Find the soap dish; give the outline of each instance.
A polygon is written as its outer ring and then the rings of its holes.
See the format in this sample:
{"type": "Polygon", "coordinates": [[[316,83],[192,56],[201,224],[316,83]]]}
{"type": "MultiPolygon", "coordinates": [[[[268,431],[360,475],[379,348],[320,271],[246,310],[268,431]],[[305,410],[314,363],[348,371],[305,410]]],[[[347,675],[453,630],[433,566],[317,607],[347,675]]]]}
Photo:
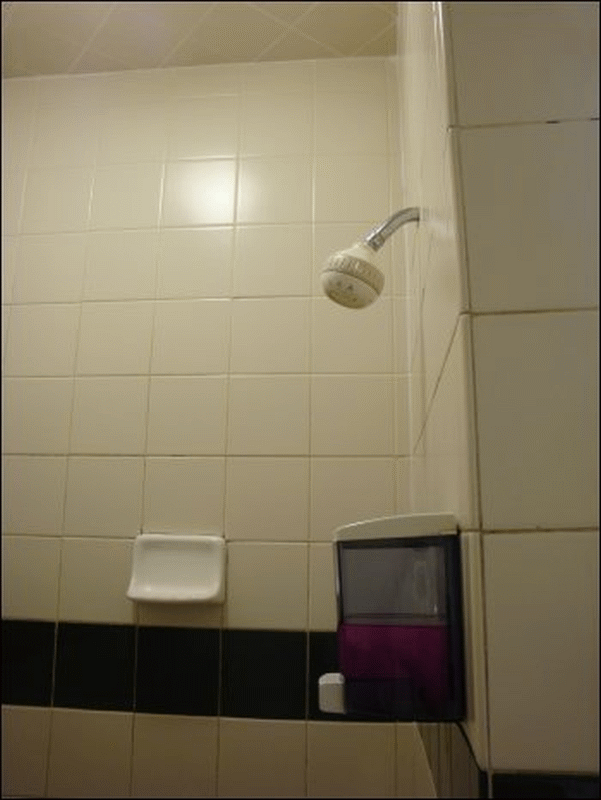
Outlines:
{"type": "Polygon", "coordinates": [[[223,603],[225,596],[225,564],[226,554],[224,538],[219,535],[183,535],[167,533],[145,533],[136,537],[133,550],[132,575],[126,597],[141,602],[184,603],[223,603]]]}

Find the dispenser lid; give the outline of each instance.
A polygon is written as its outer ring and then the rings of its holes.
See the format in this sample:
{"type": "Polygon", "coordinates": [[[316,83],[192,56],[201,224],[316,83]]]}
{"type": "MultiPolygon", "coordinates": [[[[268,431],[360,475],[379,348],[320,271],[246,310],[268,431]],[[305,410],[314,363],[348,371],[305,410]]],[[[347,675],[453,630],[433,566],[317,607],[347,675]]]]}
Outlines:
{"type": "Polygon", "coordinates": [[[374,519],[350,524],[337,528],[334,532],[334,540],[353,540],[412,537],[435,535],[453,535],[458,533],[457,522],[453,514],[448,513],[428,514],[419,514],[399,515],[374,519]]]}

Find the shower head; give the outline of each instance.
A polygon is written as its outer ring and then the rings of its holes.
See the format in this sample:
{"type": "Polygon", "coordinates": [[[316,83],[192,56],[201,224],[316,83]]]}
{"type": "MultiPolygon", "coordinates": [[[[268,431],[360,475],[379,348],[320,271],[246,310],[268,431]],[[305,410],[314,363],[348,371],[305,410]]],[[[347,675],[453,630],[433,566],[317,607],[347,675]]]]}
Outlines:
{"type": "Polygon", "coordinates": [[[321,273],[322,287],[326,295],[339,304],[351,308],[362,308],[373,302],[380,294],[384,285],[384,276],[377,264],[377,252],[388,238],[404,223],[419,220],[419,210],[414,207],[397,212],[384,222],[372,229],[362,240],[355,243],[349,248],[337,252],[329,257],[321,273]]]}

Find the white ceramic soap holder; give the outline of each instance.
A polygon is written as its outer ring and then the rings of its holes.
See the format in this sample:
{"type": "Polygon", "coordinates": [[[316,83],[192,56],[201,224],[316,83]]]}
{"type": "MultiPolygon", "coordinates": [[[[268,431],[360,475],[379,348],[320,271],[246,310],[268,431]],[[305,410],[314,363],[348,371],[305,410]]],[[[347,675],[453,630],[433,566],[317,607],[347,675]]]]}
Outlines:
{"type": "Polygon", "coordinates": [[[225,574],[226,552],[224,537],[219,534],[185,534],[165,532],[139,534],[134,542],[131,579],[126,597],[139,602],[172,603],[223,603],[225,598],[225,574]]]}

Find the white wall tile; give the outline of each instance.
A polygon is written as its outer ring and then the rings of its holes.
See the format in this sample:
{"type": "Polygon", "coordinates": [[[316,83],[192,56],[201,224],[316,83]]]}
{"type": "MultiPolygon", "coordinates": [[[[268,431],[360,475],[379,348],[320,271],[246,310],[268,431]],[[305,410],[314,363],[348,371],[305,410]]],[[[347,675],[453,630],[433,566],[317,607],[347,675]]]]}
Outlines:
{"type": "Polygon", "coordinates": [[[334,568],[334,547],[330,542],[309,544],[309,631],[335,631],[337,627],[337,617],[334,568]]]}
{"type": "Polygon", "coordinates": [[[292,298],[273,299],[256,299],[234,300],[232,307],[232,347],[230,369],[232,373],[284,373],[309,372],[310,314],[310,299],[292,298]]]}
{"type": "Polygon", "coordinates": [[[475,311],[549,309],[592,307],[598,304],[598,122],[582,121],[547,125],[511,126],[460,131],[459,138],[461,156],[472,305],[475,311]]]}
{"type": "Polygon", "coordinates": [[[50,535],[58,535],[61,531],[62,525],[66,469],[66,457],[3,456],[2,475],[3,484],[2,495],[2,531],[6,533],[26,533],[50,535]]]}
{"type": "Polygon", "coordinates": [[[12,309],[10,331],[5,360],[5,375],[46,376],[72,375],[73,371],[79,315],[79,307],[75,305],[57,305],[39,305],[17,306],[12,309]]]}
{"type": "Polygon", "coordinates": [[[304,722],[288,720],[252,720],[227,718],[220,721],[220,738],[218,776],[219,797],[267,797],[304,796],[305,788],[306,733],[304,722]]]}
{"type": "Polygon", "coordinates": [[[171,301],[158,301],[156,305],[151,371],[155,374],[192,374],[227,373],[229,349],[230,302],[226,300],[173,300],[171,301]]]}
{"type": "Polygon", "coordinates": [[[160,231],[158,269],[157,296],[163,298],[207,297],[223,297],[229,295],[233,246],[233,230],[229,228],[201,229],[164,229],[160,231]]]}
{"type": "Polygon", "coordinates": [[[212,377],[179,377],[169,378],[155,377],[151,378],[147,450],[149,454],[172,455],[220,455],[225,453],[226,393],[226,378],[212,377]]]}
{"type": "Polygon", "coordinates": [[[388,215],[389,179],[387,157],[378,155],[322,155],[315,159],[315,214],[317,219],[324,222],[356,222],[364,220],[384,221],[388,215]]]}
{"type": "Polygon", "coordinates": [[[331,541],[333,532],[339,526],[364,519],[370,519],[394,513],[395,503],[395,483],[394,460],[390,458],[317,458],[312,460],[311,475],[311,538],[315,540],[331,541]]]}
{"type": "Polygon", "coordinates": [[[392,298],[381,298],[369,307],[356,312],[338,305],[325,297],[313,299],[312,334],[312,370],[318,373],[391,373],[393,368],[392,341],[392,298]]]}
{"type": "Polygon", "coordinates": [[[309,380],[307,376],[233,376],[230,381],[228,433],[228,455],[307,455],[309,451],[309,380]]]}
{"type": "Polygon", "coordinates": [[[313,112],[310,94],[299,94],[264,93],[243,95],[241,110],[240,153],[243,156],[253,156],[301,154],[311,154],[313,149],[313,112]]]}
{"type": "Polygon", "coordinates": [[[174,99],[169,113],[168,132],[168,160],[204,158],[215,158],[236,157],[238,142],[238,98],[233,95],[174,99]]]}
{"type": "Polygon", "coordinates": [[[246,64],[241,76],[241,89],[247,93],[261,93],[265,94],[295,92],[308,94],[312,92],[314,85],[314,72],[315,66],[314,62],[307,60],[293,60],[295,61],[265,62],[257,62],[246,64]]]}
{"type": "MultiPolygon", "coordinates": [[[[28,233],[76,232],[85,230],[89,215],[89,205],[92,180],[92,170],[86,167],[66,168],[30,169],[28,173],[23,208],[22,231],[28,233]]],[[[5,232],[10,233],[8,227],[5,232]]]]}
{"type": "Polygon", "coordinates": [[[59,454],[68,452],[69,427],[73,389],[72,379],[62,378],[12,378],[5,381],[3,395],[4,451],[10,453],[59,454]]]}
{"type": "Polygon", "coordinates": [[[83,539],[73,538],[63,540],[62,546],[59,615],[59,620],[68,621],[125,624],[132,624],[135,620],[135,604],[125,596],[131,576],[132,542],[103,539],[83,539]]]}
{"type": "Polygon", "coordinates": [[[235,173],[235,160],[215,160],[170,162],[166,164],[161,223],[163,226],[184,227],[198,225],[232,224],[234,217],[235,173]]]}
{"type": "Polygon", "coordinates": [[[60,540],[56,538],[42,538],[27,536],[2,536],[2,615],[7,618],[33,620],[55,620],[57,616],[57,606],[59,579],[60,540]]]}
{"type": "Polygon", "coordinates": [[[393,380],[386,376],[312,376],[311,452],[315,455],[388,455],[393,453],[393,380]]]}
{"type": "Polygon", "coordinates": [[[2,765],[2,796],[23,796],[40,797],[44,795],[46,783],[48,749],[49,745],[51,710],[47,708],[7,707],[2,707],[2,765]]]}
{"type": "Polygon", "coordinates": [[[41,168],[62,166],[73,167],[94,166],[98,140],[98,129],[97,120],[89,108],[83,114],[81,107],[61,105],[42,105],[37,109],[34,134],[30,158],[32,166],[41,168]]]}
{"type": "Polygon", "coordinates": [[[103,166],[96,167],[91,207],[90,226],[94,230],[116,228],[149,228],[158,225],[158,219],[163,167],[160,163],[134,163],[103,166]]]}
{"type": "Polygon", "coordinates": [[[599,531],[573,532],[494,534],[484,536],[487,641],[490,711],[491,767],[500,770],[533,770],[551,772],[595,772],[598,766],[598,698],[599,676],[598,633],[598,581],[599,531]]]}
{"type": "Polygon", "coordinates": [[[149,531],[171,530],[175,531],[198,530],[223,532],[223,516],[225,485],[225,458],[194,458],[147,458],[144,494],[144,530],[149,531]]]}
{"type": "Polygon", "coordinates": [[[512,3],[498,2],[483,4],[472,3],[449,3],[453,54],[455,65],[458,102],[458,123],[464,125],[488,123],[546,120],[598,116],[598,37],[593,33],[598,27],[598,6],[594,3],[512,3]]]}
{"type": "Polygon", "coordinates": [[[227,594],[225,610],[225,625],[230,628],[247,628],[289,630],[305,630],[307,625],[307,544],[293,543],[263,543],[229,542],[228,547],[227,584],[227,594]]]}
{"type": "Polygon", "coordinates": [[[99,136],[97,162],[100,165],[120,163],[133,163],[147,161],[161,162],[165,156],[167,141],[167,118],[164,104],[139,102],[105,108],[99,115],[99,136]]]}
{"type": "Polygon", "coordinates": [[[143,458],[79,457],[70,457],[68,471],[64,533],[68,536],[133,537],[139,532],[141,524],[143,470],[143,458]]]}
{"type": "Polygon", "coordinates": [[[90,302],[82,304],[81,321],[76,372],[81,375],[124,374],[149,374],[151,340],[153,317],[153,302],[138,301],[140,302],[100,303],[90,302]]]}
{"type": "Polygon", "coordinates": [[[14,302],[20,303],[61,302],[77,301],[81,300],[84,276],[86,239],[84,233],[63,233],[46,235],[24,236],[20,239],[14,288],[14,302]]]}
{"type": "Polygon", "coordinates": [[[315,62],[315,86],[317,92],[341,92],[348,91],[349,86],[353,87],[354,91],[372,93],[384,93],[386,86],[386,76],[382,59],[361,59],[347,58],[345,59],[331,59],[319,60],[315,62]]]}
{"type": "Polygon", "coordinates": [[[364,796],[393,797],[395,790],[395,733],[393,724],[379,723],[357,723],[350,725],[338,722],[308,722],[307,795],[314,797],[359,797],[364,796]]]}
{"type": "Polygon", "coordinates": [[[146,424],[146,413],[148,382],[146,378],[138,377],[110,377],[106,378],[77,378],[75,382],[71,448],[72,453],[93,454],[93,453],[134,455],[143,453],[146,424]]]}
{"type": "Polygon", "coordinates": [[[315,118],[315,145],[317,154],[339,153],[386,154],[388,149],[387,128],[387,108],[380,95],[355,91],[350,83],[343,91],[317,93],[315,100],[316,105],[315,118]],[[359,120],[365,120],[363,125],[359,120]]]}
{"type": "Polygon", "coordinates": [[[2,235],[2,261],[1,265],[2,285],[2,303],[8,303],[12,302],[15,278],[18,271],[17,266],[18,250],[20,243],[20,239],[15,236],[6,236],[2,235]]]}
{"type": "Polygon", "coordinates": [[[17,169],[4,169],[1,176],[2,184],[2,206],[1,211],[2,231],[4,235],[15,235],[21,232],[21,218],[23,205],[25,182],[25,168],[19,168],[17,169]]]}
{"type": "Polygon", "coordinates": [[[238,226],[236,232],[236,246],[233,271],[233,297],[243,297],[289,295],[309,295],[311,290],[311,229],[309,225],[279,225],[277,226],[238,226]]]}
{"type": "Polygon", "coordinates": [[[165,91],[169,97],[197,97],[215,94],[235,94],[240,90],[241,68],[239,64],[230,64],[207,65],[166,69],[164,73],[165,81],[165,91]]]}
{"type": "Polygon", "coordinates": [[[152,299],[155,294],[155,287],[158,232],[147,230],[123,230],[121,231],[98,231],[89,233],[87,239],[87,261],[83,299],[90,300],[152,299]]]}
{"type": "Polygon", "coordinates": [[[281,223],[310,222],[312,213],[312,188],[311,159],[303,156],[283,156],[270,158],[241,158],[239,169],[237,218],[240,223],[281,223]]]}
{"type": "Polygon", "coordinates": [[[579,312],[485,316],[474,319],[475,376],[482,518],[484,529],[595,526],[598,522],[597,448],[598,336],[598,312],[579,312]]]}
{"type": "Polygon", "coordinates": [[[81,797],[89,794],[91,785],[95,794],[112,797],[128,795],[131,759],[133,715],[121,712],[87,711],[64,709],[52,709],[48,774],[48,794],[57,797],[81,797]]]}
{"type": "Polygon", "coordinates": [[[152,796],[173,797],[191,797],[216,796],[216,768],[218,745],[218,721],[211,718],[145,714],[137,713],[134,718],[132,795],[136,797],[152,796]]]}
{"type": "Polygon", "coordinates": [[[225,521],[227,539],[241,539],[278,540],[283,541],[308,540],[308,530],[309,461],[305,458],[244,458],[230,457],[227,463],[227,487],[225,521]]]}

